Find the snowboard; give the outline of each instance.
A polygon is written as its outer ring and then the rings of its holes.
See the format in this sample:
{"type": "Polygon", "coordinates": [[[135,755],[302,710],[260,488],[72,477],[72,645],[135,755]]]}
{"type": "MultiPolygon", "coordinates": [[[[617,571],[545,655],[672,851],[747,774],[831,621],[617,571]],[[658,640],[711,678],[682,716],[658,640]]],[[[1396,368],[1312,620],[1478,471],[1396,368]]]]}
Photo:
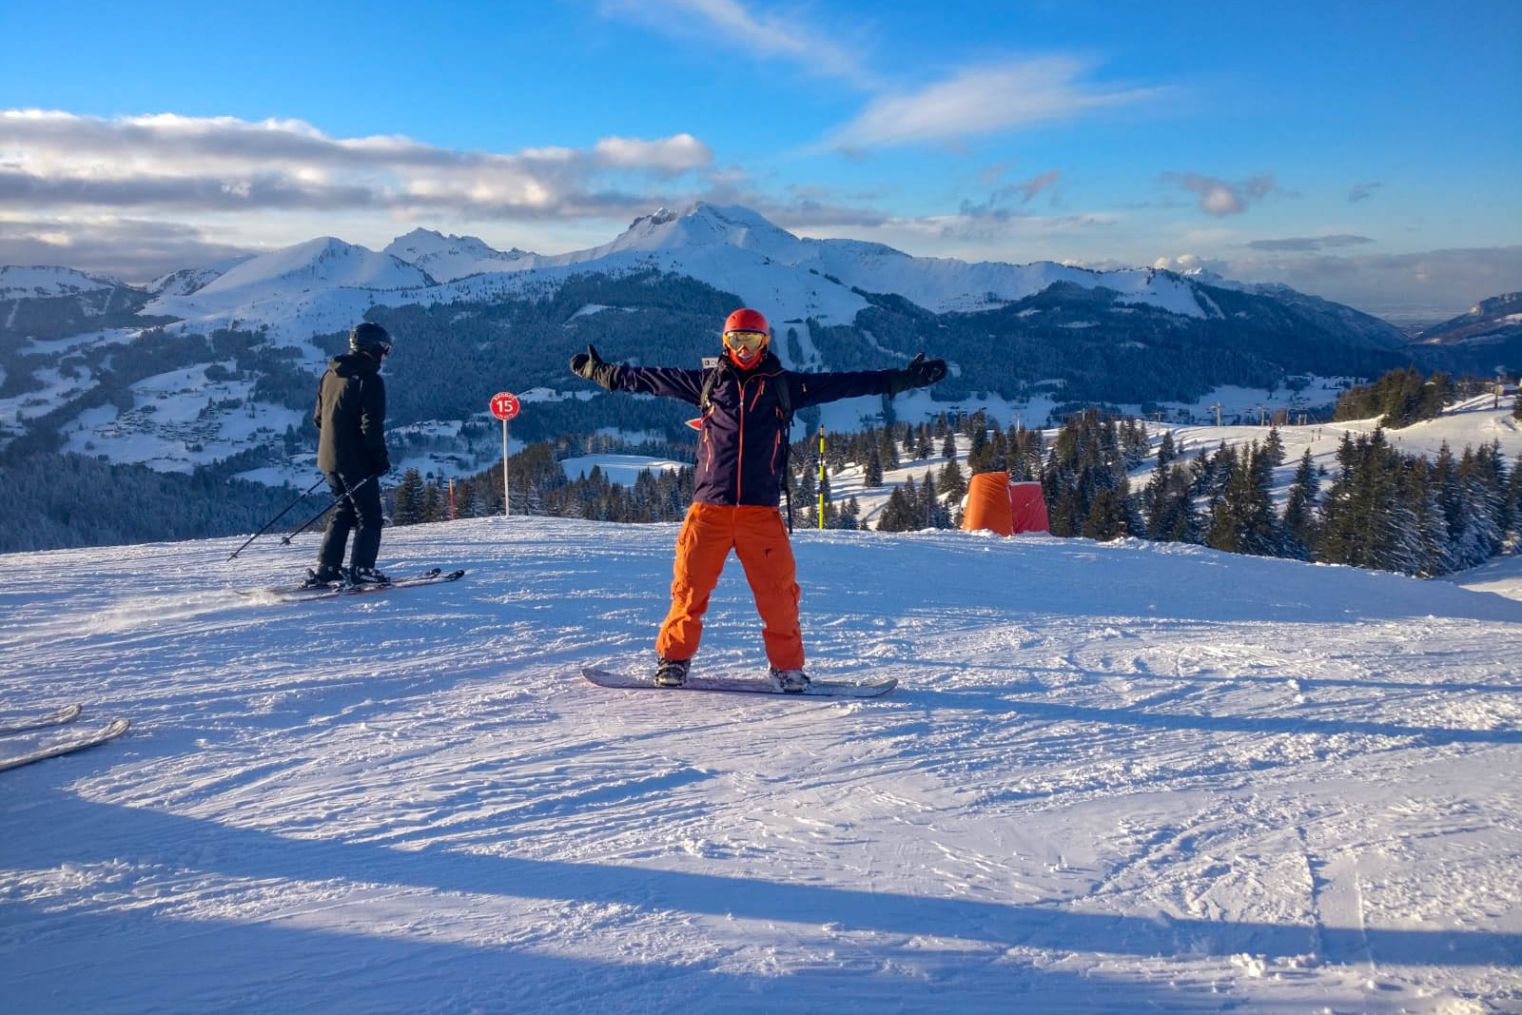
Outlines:
{"type": "Polygon", "coordinates": [[[114,739],[127,731],[130,725],[129,719],[118,718],[102,729],[93,733],[75,737],[31,752],[0,759],[0,771],[15,768],[38,761],[59,756],[102,744],[114,739]]]}
{"type": "Polygon", "coordinates": [[[660,687],[654,683],[653,674],[627,674],[594,667],[585,667],[580,671],[586,680],[601,687],[624,689],[644,689],[664,691],[708,691],[778,695],[792,697],[834,697],[869,698],[886,694],[897,686],[896,678],[859,682],[816,679],[802,692],[783,692],[767,678],[690,675],[681,687],[672,688],[660,687]]]}
{"type": "Polygon", "coordinates": [[[10,725],[0,726],[0,735],[7,735],[41,729],[70,722],[77,718],[82,713],[82,706],[78,704],[71,704],[60,708],[49,714],[13,721],[10,725]]]}
{"type": "Polygon", "coordinates": [[[420,574],[396,579],[385,585],[348,585],[338,584],[308,587],[301,584],[260,589],[238,590],[240,594],[247,596],[266,596],[288,601],[301,601],[327,599],[348,596],[373,594],[394,590],[446,583],[458,580],[466,574],[464,568],[445,573],[438,567],[420,574]]]}

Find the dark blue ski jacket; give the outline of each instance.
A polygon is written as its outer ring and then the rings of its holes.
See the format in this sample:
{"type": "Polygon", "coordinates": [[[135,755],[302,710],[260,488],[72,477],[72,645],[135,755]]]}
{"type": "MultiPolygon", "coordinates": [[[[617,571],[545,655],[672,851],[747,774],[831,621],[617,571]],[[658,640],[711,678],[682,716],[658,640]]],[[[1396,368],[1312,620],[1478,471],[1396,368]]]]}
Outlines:
{"type": "MultiPolygon", "coordinates": [[[[708,408],[702,417],[694,486],[694,502],[724,505],[779,506],[784,479],[783,471],[789,438],[779,388],[786,384],[792,411],[848,397],[891,393],[903,370],[821,373],[802,373],[786,370],[770,350],[756,367],[741,371],[726,358],[720,358],[718,379],[710,391],[708,408]]],[[[613,365],[606,386],[610,391],[628,391],[675,398],[700,406],[705,380],[711,370],[613,365]]]]}

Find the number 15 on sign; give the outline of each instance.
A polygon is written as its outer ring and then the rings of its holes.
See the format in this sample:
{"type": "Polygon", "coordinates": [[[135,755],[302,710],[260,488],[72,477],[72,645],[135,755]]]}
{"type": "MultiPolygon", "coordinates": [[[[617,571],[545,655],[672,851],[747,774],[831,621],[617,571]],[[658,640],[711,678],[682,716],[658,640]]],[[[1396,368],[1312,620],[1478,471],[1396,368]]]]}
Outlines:
{"type": "Polygon", "coordinates": [[[513,393],[499,392],[490,399],[489,408],[493,415],[502,422],[503,462],[504,502],[504,517],[510,516],[510,504],[508,470],[508,422],[519,414],[521,406],[519,400],[513,393]]]}

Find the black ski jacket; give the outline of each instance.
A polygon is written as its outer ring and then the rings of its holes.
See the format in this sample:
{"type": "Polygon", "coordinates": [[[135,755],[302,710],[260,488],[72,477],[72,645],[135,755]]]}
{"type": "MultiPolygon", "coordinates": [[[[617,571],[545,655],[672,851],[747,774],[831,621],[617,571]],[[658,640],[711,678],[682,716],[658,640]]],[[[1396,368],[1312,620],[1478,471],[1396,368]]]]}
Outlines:
{"type": "MultiPolygon", "coordinates": [[[[788,372],[770,351],[757,366],[743,372],[722,358],[703,419],[696,463],[694,501],[709,504],[778,506],[784,481],[782,473],[789,438],[778,388],[787,385],[791,410],[851,397],[892,393],[902,370],[823,373],[788,372]]],[[[648,393],[700,405],[707,370],[610,365],[608,390],[648,393]]]]}
{"type": "Polygon", "coordinates": [[[385,390],[377,359],[364,352],[352,352],[334,357],[319,383],[313,419],[319,431],[317,466],[320,471],[339,474],[347,478],[384,474],[391,467],[384,437],[385,390]]]}

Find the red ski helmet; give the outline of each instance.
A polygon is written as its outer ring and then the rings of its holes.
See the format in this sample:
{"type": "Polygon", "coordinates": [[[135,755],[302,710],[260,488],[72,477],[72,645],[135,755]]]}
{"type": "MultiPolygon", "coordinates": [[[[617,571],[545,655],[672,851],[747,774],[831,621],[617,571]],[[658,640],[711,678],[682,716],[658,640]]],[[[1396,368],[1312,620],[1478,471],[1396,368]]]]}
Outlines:
{"type": "Polygon", "coordinates": [[[736,331],[750,331],[764,333],[770,335],[770,327],[766,318],[758,311],[748,308],[740,308],[731,313],[726,319],[723,329],[725,333],[736,331]]]}
{"type": "Polygon", "coordinates": [[[726,319],[723,334],[723,342],[727,355],[734,364],[743,369],[750,369],[759,363],[770,341],[771,334],[768,322],[760,312],[747,308],[741,308],[731,313],[726,319]]]}

